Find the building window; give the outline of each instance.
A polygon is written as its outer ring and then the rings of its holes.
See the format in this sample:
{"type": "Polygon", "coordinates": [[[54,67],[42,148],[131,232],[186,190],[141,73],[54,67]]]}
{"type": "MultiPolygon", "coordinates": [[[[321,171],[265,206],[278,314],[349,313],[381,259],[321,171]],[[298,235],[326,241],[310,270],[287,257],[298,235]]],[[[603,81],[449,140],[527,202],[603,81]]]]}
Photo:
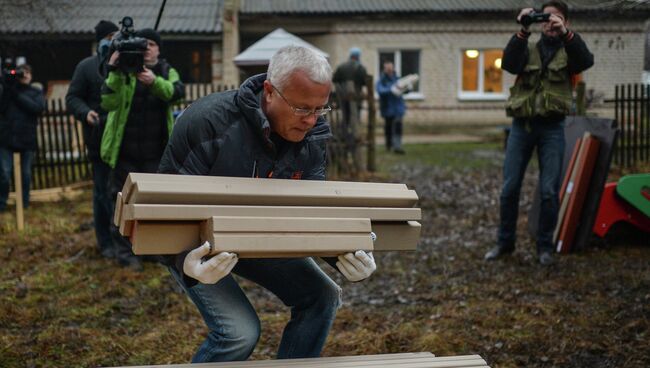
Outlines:
{"type": "Polygon", "coordinates": [[[471,49],[461,50],[460,88],[459,95],[459,99],[476,99],[501,100],[507,97],[503,83],[503,74],[501,66],[503,51],[500,49],[487,49],[483,50],[471,49]]]}
{"type": "MultiPolygon", "coordinates": [[[[421,81],[420,68],[420,50],[409,50],[405,49],[403,50],[380,50],[378,60],[379,62],[377,75],[381,75],[383,68],[383,63],[386,61],[390,61],[394,64],[397,75],[401,77],[411,74],[417,74],[421,81]]],[[[415,83],[414,90],[403,96],[406,98],[421,98],[420,89],[420,83],[415,83]]]]}

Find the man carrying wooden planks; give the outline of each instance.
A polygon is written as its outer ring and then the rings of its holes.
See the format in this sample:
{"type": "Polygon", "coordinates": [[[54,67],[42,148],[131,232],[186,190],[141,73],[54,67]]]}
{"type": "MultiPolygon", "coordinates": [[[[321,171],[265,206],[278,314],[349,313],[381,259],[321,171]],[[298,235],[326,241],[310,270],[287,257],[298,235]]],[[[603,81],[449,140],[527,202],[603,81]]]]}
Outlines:
{"type": "MultiPolygon", "coordinates": [[[[324,115],[332,109],[327,105],[331,87],[332,72],[327,60],[315,51],[304,47],[289,46],[281,49],[271,58],[267,73],[251,77],[236,90],[213,94],[197,100],[179,117],[160,163],[159,172],[173,174],[317,180],[325,180],[325,143],[331,134],[324,115]]],[[[340,303],[340,287],[327,276],[311,258],[291,258],[239,259],[235,253],[222,252],[206,260],[211,245],[206,243],[193,250],[165,258],[171,273],[198,308],[210,330],[208,336],[193,357],[193,362],[206,362],[246,360],[252,352],[260,336],[260,323],[257,315],[230,271],[260,285],[272,292],[291,308],[291,318],[284,331],[277,355],[278,359],[316,357],[320,354],[340,303]]],[[[372,253],[357,251],[327,261],[335,266],[349,281],[360,281],[370,276],[376,268],[372,253]]]]}

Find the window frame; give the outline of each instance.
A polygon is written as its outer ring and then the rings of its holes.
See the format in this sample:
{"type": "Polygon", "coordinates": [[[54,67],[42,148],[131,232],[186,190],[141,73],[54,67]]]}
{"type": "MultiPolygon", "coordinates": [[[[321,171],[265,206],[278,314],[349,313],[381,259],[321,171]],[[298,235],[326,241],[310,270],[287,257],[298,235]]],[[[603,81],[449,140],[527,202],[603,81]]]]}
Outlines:
{"type": "MultiPolygon", "coordinates": [[[[406,100],[423,100],[425,97],[422,91],[422,82],[423,78],[422,73],[422,48],[410,48],[407,47],[403,48],[377,48],[377,54],[378,62],[374,65],[378,69],[376,74],[378,79],[379,79],[383,71],[380,54],[385,53],[394,53],[394,62],[395,70],[399,72],[400,77],[404,77],[401,75],[402,53],[404,51],[418,51],[419,63],[419,68],[418,73],[419,79],[418,84],[420,90],[406,93],[402,96],[406,100]]],[[[378,96],[375,91],[376,98],[378,98],[378,96]]]]}
{"type": "Polygon", "coordinates": [[[503,101],[507,100],[509,94],[505,82],[504,74],[502,69],[502,93],[488,92],[483,92],[484,86],[484,76],[485,72],[484,63],[484,59],[485,51],[500,49],[498,48],[475,48],[467,47],[465,48],[461,48],[458,56],[458,75],[457,79],[458,85],[457,99],[461,101],[503,101]],[[463,56],[466,50],[476,50],[479,52],[478,63],[480,69],[478,73],[478,91],[463,91],[463,56]]]}

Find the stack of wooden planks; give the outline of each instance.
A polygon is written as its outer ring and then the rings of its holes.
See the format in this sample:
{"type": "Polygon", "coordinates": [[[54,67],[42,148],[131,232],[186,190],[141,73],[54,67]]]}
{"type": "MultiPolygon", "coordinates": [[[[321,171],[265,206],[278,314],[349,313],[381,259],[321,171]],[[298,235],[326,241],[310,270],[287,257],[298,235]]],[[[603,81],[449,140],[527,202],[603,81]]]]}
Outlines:
{"type": "Polygon", "coordinates": [[[315,358],[274,360],[213,363],[168,365],[145,366],[151,368],[161,368],[165,367],[184,368],[200,367],[205,368],[283,368],[287,367],[296,368],[310,367],[329,368],[371,367],[400,368],[469,368],[489,368],[485,360],[478,355],[453,356],[439,357],[427,352],[420,353],[406,353],[350,356],[315,358]]]}
{"type": "Polygon", "coordinates": [[[129,237],[135,254],[174,254],[194,248],[208,240],[213,246],[213,253],[227,251],[236,253],[242,258],[324,256],[332,256],[356,250],[377,251],[414,250],[419,242],[421,210],[414,207],[418,200],[417,194],[403,184],[330,181],[311,181],[204,176],[130,173],[117,200],[114,220],[122,235],[129,237]],[[376,241],[372,241],[371,232],[375,233],[376,241]]]}

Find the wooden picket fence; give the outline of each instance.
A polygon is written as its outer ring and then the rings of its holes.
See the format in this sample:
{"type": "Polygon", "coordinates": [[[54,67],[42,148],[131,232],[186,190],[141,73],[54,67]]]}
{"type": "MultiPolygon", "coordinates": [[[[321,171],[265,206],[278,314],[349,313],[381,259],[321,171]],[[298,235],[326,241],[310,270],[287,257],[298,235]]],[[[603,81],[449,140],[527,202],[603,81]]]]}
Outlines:
{"type": "MultiPolygon", "coordinates": [[[[47,110],[40,116],[37,131],[39,146],[35,156],[33,165],[31,189],[35,190],[70,186],[80,182],[90,181],[92,177],[91,166],[88,159],[82,132],[82,122],[77,121],[65,108],[65,103],[63,99],[48,99],[47,104],[47,110]]],[[[350,161],[350,140],[345,136],[346,132],[342,128],[342,118],[339,108],[340,104],[334,101],[331,105],[335,108],[327,117],[331,124],[334,136],[330,143],[329,149],[332,153],[329,158],[332,173],[339,177],[354,177],[359,174],[354,165],[350,161]]],[[[176,111],[180,112],[195,100],[208,94],[238,88],[234,85],[192,84],[186,84],[186,96],[183,101],[174,106],[176,111]]],[[[368,138],[354,143],[359,144],[366,157],[373,156],[372,163],[369,158],[364,161],[364,170],[374,170],[374,141],[368,138]]],[[[372,129],[364,137],[374,137],[374,100],[370,97],[367,104],[370,108],[368,115],[373,124],[363,124],[364,128],[372,129]]],[[[372,79],[369,78],[368,90],[372,92],[372,79]]]]}
{"type": "Polygon", "coordinates": [[[650,160],[650,85],[636,84],[615,85],[615,116],[620,128],[620,134],[614,156],[615,163],[620,166],[625,167],[633,167],[642,163],[648,163],[650,160]]]}

